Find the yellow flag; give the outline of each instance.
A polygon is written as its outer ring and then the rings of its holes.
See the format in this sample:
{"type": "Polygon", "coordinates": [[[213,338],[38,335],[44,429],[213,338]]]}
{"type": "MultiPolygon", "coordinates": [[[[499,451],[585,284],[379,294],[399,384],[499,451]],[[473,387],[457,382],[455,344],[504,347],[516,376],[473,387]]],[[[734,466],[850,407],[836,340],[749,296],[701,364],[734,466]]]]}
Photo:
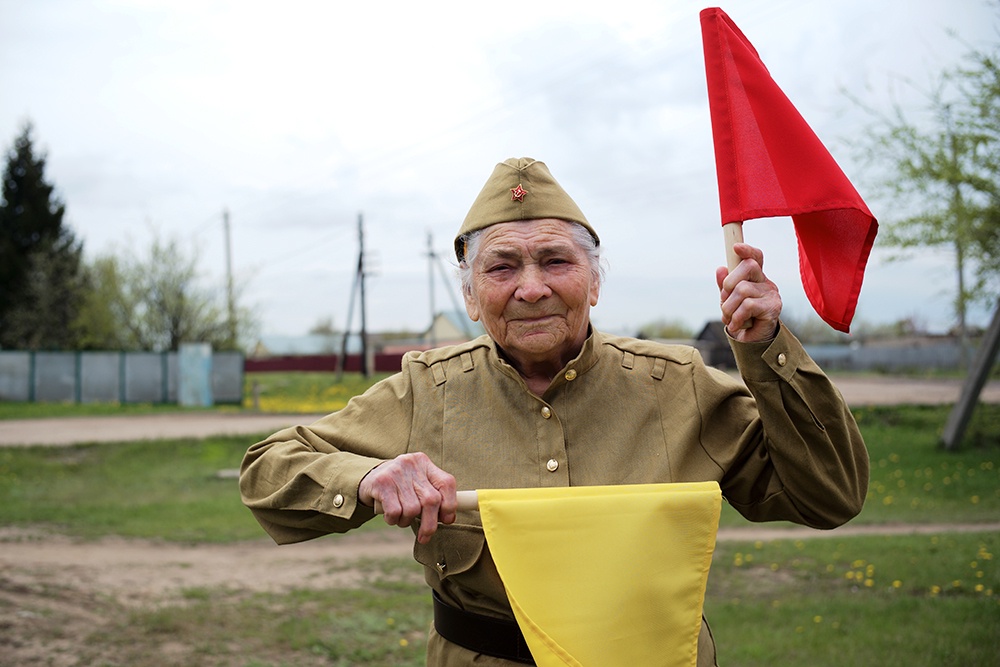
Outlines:
{"type": "Polygon", "coordinates": [[[714,548],[721,505],[721,492],[716,482],[523,489],[479,490],[478,497],[486,539],[516,617],[537,665],[599,667],[695,666],[705,588],[714,548]]]}

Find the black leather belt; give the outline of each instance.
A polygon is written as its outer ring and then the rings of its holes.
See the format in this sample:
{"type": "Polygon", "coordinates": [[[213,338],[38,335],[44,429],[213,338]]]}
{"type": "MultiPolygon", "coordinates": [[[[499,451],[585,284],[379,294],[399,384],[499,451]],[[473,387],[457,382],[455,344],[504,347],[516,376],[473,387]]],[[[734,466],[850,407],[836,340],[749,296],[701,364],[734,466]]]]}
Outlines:
{"type": "Polygon", "coordinates": [[[458,609],[447,604],[441,600],[437,593],[433,591],[434,613],[434,626],[439,635],[449,641],[475,652],[530,665],[535,664],[524,638],[516,622],[498,619],[458,609]]]}

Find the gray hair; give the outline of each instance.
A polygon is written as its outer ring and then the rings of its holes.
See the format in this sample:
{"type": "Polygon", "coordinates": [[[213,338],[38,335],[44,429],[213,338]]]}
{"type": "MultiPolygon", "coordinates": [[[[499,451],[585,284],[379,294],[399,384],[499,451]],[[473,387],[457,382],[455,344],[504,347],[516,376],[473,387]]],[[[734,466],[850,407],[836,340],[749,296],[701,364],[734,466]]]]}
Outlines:
{"type": "MultiPolygon", "coordinates": [[[[597,282],[598,286],[602,285],[605,277],[606,265],[601,256],[601,249],[593,235],[581,224],[574,222],[567,222],[571,227],[571,234],[573,239],[586,254],[589,262],[593,280],[597,282]]],[[[460,242],[464,243],[465,250],[463,259],[458,266],[458,275],[460,279],[463,294],[471,294],[472,280],[472,268],[480,249],[482,233],[488,228],[484,228],[469,233],[461,237],[460,242]]]]}

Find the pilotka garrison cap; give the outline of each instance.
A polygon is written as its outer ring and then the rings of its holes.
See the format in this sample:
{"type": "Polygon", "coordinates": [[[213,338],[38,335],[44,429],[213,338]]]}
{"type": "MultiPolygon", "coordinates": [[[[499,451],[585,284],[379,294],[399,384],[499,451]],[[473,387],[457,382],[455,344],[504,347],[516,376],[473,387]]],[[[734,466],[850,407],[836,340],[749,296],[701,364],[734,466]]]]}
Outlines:
{"type": "Polygon", "coordinates": [[[464,258],[465,250],[463,237],[471,232],[483,229],[497,223],[552,218],[578,223],[585,227],[599,245],[599,238],[577,205],[553,177],[544,163],[530,158],[511,158],[497,165],[469,211],[455,239],[456,254],[460,263],[464,258]]]}

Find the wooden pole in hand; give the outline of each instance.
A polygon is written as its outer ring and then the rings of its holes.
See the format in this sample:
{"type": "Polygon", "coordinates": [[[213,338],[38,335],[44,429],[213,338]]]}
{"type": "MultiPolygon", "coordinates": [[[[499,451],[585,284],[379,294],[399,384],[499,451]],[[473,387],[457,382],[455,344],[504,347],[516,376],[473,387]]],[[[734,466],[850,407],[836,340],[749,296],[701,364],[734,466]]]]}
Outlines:
{"type": "Polygon", "coordinates": [[[731,222],[723,225],[723,230],[728,268],[730,272],[738,266],[741,260],[735,253],[733,249],[734,243],[744,243],[742,228],[742,222],[731,222]]]}
{"type": "MultiPolygon", "coordinates": [[[[735,252],[733,248],[734,244],[744,242],[742,227],[742,222],[731,222],[723,225],[723,230],[727,262],[727,267],[731,273],[739,264],[742,260],[735,252]]],[[[749,320],[743,324],[742,329],[749,329],[752,325],[752,320],[749,320]]]]}
{"type": "MultiPolygon", "coordinates": [[[[461,490],[456,492],[457,500],[457,510],[462,511],[466,510],[473,511],[479,511],[477,490],[461,490]]],[[[377,499],[374,503],[374,510],[376,514],[383,514],[383,509],[381,504],[377,499]]]]}

